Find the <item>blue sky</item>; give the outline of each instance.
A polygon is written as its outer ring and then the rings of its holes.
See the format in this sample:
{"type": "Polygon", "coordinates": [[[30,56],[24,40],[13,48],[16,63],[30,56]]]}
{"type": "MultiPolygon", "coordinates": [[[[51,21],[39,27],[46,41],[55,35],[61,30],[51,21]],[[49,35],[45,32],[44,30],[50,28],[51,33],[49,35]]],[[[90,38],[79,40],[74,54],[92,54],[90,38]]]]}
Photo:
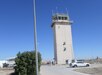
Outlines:
{"type": "MultiPolygon", "coordinates": [[[[43,59],[52,59],[53,57],[53,53],[54,47],[53,42],[53,30],[51,29],[51,25],[52,9],[55,13],[56,11],[56,6],[58,9],[57,11],[60,13],[66,13],[66,9],[67,7],[68,11],[71,21],[72,19],[74,22],[72,26],[73,39],[73,43],[74,53],[76,58],[93,58],[97,56],[102,57],[102,9],[102,1],[100,0],[36,0],[37,2],[36,7],[37,5],[37,28],[38,46],[38,50],[41,52],[43,59]]],[[[33,50],[34,48],[34,34],[33,15],[33,1],[31,0],[0,0],[0,59],[3,59],[15,56],[20,50],[20,52],[33,50]]]]}

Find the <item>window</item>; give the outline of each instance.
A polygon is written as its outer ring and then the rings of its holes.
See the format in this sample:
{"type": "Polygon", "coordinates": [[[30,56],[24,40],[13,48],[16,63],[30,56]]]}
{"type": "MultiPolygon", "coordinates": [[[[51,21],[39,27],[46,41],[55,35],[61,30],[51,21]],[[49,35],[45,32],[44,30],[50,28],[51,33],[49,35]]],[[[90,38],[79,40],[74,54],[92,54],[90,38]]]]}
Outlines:
{"type": "Polygon", "coordinates": [[[58,20],[58,17],[55,17],[56,20],[58,20]]]}
{"type": "Polygon", "coordinates": [[[66,45],[66,42],[63,42],[63,45],[66,45]]]}
{"type": "Polygon", "coordinates": [[[82,62],[76,62],[79,63],[84,63],[82,62]]]}
{"type": "Polygon", "coordinates": [[[67,20],[67,17],[62,17],[62,20],[67,20]]]}
{"type": "Polygon", "coordinates": [[[66,48],[64,46],[64,51],[66,51],[66,48]]]}
{"type": "Polygon", "coordinates": [[[55,17],[52,17],[53,20],[55,20],[55,17]]]}
{"type": "Polygon", "coordinates": [[[61,17],[59,17],[59,20],[61,20],[61,17]]]}
{"type": "Polygon", "coordinates": [[[57,17],[53,17],[53,20],[57,20],[57,17]]]}
{"type": "Polygon", "coordinates": [[[67,17],[65,17],[65,20],[67,20],[67,17]]]}
{"type": "Polygon", "coordinates": [[[63,20],[66,18],[62,17],[62,21],[63,20]]]}
{"type": "Polygon", "coordinates": [[[56,20],[56,17],[54,17],[54,20],[56,20]]]}

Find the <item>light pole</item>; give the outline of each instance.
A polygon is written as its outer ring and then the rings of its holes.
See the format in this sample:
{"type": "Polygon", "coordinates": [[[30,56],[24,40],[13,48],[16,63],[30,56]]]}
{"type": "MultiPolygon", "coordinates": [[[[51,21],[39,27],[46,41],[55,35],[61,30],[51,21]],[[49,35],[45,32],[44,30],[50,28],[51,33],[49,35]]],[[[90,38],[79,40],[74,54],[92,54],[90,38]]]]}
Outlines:
{"type": "Polygon", "coordinates": [[[38,75],[38,56],[37,43],[37,37],[36,24],[36,0],[33,0],[34,12],[34,42],[36,55],[36,75],[38,75]]]}

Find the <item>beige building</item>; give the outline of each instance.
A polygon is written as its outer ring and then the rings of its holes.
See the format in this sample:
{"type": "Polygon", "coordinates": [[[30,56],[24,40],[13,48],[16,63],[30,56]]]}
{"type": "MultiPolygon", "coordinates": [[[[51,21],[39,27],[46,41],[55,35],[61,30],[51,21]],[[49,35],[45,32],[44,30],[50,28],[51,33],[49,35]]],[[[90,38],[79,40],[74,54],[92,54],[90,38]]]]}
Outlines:
{"type": "Polygon", "coordinates": [[[57,65],[58,64],[66,64],[70,62],[71,62],[72,59],[74,59],[73,48],[72,43],[72,39],[71,26],[72,22],[69,20],[69,16],[65,14],[55,14],[54,16],[53,14],[52,22],[52,26],[54,33],[54,59],[57,65]]]}

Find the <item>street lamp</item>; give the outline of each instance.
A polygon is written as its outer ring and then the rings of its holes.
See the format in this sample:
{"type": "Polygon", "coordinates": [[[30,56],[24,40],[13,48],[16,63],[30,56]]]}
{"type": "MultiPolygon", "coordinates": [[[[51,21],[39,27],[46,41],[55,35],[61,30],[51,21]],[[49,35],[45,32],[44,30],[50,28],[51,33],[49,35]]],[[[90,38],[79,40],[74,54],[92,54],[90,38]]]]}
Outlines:
{"type": "Polygon", "coordinates": [[[33,0],[34,12],[34,42],[36,55],[36,75],[38,75],[38,56],[37,43],[37,37],[36,24],[36,0],[33,0]]]}

